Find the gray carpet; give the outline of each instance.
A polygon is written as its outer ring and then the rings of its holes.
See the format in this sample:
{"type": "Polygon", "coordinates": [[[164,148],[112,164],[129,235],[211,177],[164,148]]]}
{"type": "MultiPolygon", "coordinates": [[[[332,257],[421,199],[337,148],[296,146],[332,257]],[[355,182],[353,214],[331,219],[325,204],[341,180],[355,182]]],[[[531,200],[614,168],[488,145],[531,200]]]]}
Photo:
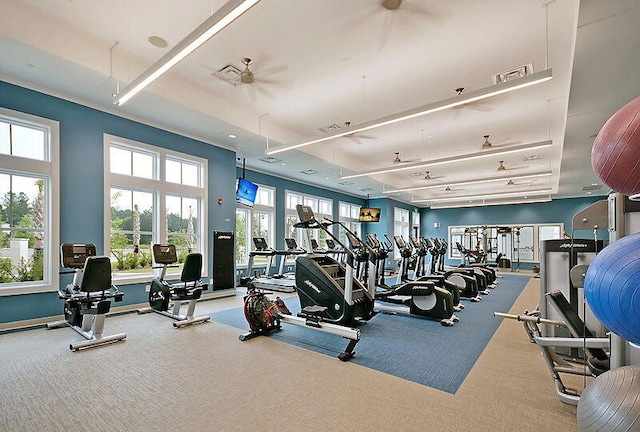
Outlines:
{"type": "MultiPolygon", "coordinates": [[[[0,335],[0,431],[162,431],[181,430],[204,431],[445,431],[506,431],[533,432],[576,429],[575,408],[562,405],[554,395],[552,384],[536,346],[529,343],[518,323],[504,321],[455,395],[440,391],[364,367],[268,338],[259,338],[247,343],[238,341],[239,329],[214,322],[177,330],[173,328],[169,319],[155,314],[141,315],[130,314],[106,319],[106,333],[128,332],[126,342],[75,353],[68,351],[68,344],[82,338],[70,329],[36,330],[0,335]]],[[[199,314],[238,307],[242,299],[238,297],[205,302],[198,306],[199,314]]],[[[527,289],[515,305],[520,311],[535,304],[537,293],[535,284],[527,289]]]]}

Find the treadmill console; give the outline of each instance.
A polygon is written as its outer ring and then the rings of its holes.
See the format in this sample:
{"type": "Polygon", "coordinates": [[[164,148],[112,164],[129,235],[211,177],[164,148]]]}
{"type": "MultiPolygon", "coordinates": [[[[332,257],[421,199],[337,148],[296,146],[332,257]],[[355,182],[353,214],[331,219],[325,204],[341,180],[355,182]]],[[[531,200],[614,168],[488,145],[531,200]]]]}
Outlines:
{"type": "Polygon", "coordinates": [[[335,243],[333,239],[325,239],[325,241],[327,248],[331,250],[335,249],[335,243]]]}
{"type": "Polygon", "coordinates": [[[254,245],[256,250],[261,251],[268,250],[269,248],[264,238],[260,238],[254,237],[253,240],[254,245]]]}
{"type": "Polygon", "coordinates": [[[285,240],[286,246],[288,250],[294,250],[298,249],[298,246],[296,240],[293,238],[285,238],[285,240]]]}

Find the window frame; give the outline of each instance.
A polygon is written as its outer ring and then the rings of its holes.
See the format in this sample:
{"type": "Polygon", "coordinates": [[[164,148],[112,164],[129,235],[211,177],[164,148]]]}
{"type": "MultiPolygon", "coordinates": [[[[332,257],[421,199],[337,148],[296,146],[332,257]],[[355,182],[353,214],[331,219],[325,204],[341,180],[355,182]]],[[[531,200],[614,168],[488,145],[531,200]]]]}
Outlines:
{"type": "MultiPolygon", "coordinates": [[[[206,159],[191,155],[109,134],[103,134],[104,166],[104,254],[112,258],[111,249],[111,189],[114,188],[153,193],[152,237],[151,244],[163,243],[169,240],[164,237],[169,235],[166,216],[167,210],[166,200],[167,196],[185,197],[199,200],[200,204],[199,212],[194,216],[198,219],[196,250],[203,254],[203,275],[208,275],[208,217],[207,213],[208,205],[208,163],[206,159]],[[112,146],[123,149],[153,156],[152,179],[130,175],[111,173],[110,150],[112,146]],[[200,167],[198,175],[200,186],[192,186],[166,181],[166,160],[190,163],[200,167]]],[[[140,274],[118,274],[114,273],[113,278],[116,283],[123,285],[149,282],[156,276],[152,268],[151,271],[140,274]]],[[[168,277],[173,278],[179,276],[179,270],[167,272],[168,277]]]]}
{"type": "MultiPolygon", "coordinates": [[[[394,236],[398,235],[402,235],[405,239],[405,241],[409,241],[409,237],[411,234],[411,214],[410,210],[400,207],[394,207],[394,217],[393,221],[394,231],[394,236]],[[399,214],[406,215],[406,220],[398,219],[399,214]]],[[[394,260],[400,260],[401,258],[400,252],[397,246],[394,244],[394,260]]]]}
{"type": "MultiPolygon", "coordinates": [[[[267,244],[271,247],[275,246],[276,232],[275,234],[276,225],[275,221],[276,215],[275,205],[276,195],[276,188],[271,186],[258,184],[258,191],[256,195],[256,201],[253,207],[237,204],[235,213],[236,217],[236,227],[237,229],[237,211],[240,210],[247,214],[245,222],[245,241],[247,250],[244,262],[239,262],[237,253],[235,264],[237,269],[243,269],[248,267],[249,257],[249,253],[254,250],[254,245],[252,240],[254,229],[254,217],[256,213],[270,214],[269,238],[266,238],[267,244]],[[260,202],[261,191],[269,191],[270,201],[271,205],[260,202]]],[[[266,267],[267,259],[254,261],[254,268],[262,268],[266,267]]],[[[236,241],[238,237],[236,229],[236,241]]],[[[237,187],[237,179],[236,181],[236,189],[237,187]]]]}
{"type": "Polygon", "coordinates": [[[43,130],[45,138],[44,160],[30,158],[5,154],[0,154],[0,172],[12,175],[41,178],[46,180],[44,185],[45,209],[46,214],[44,227],[45,257],[42,281],[12,282],[0,285],[0,296],[27,294],[55,291],[59,290],[59,278],[58,274],[59,264],[60,221],[59,200],[60,180],[59,175],[60,151],[59,122],[52,120],[0,107],[0,120],[23,127],[43,130]]]}
{"type": "MultiPolygon", "coordinates": [[[[362,225],[359,220],[359,216],[362,206],[352,203],[343,201],[339,201],[338,212],[339,213],[338,220],[346,226],[360,238],[362,239],[362,225]],[[348,216],[343,216],[341,211],[346,207],[348,210],[348,216]],[[357,218],[353,216],[357,214],[357,218]]],[[[342,228],[339,233],[339,240],[349,247],[349,242],[342,228]]]]}
{"type": "MultiPolygon", "coordinates": [[[[289,206],[289,197],[294,196],[301,199],[296,202],[306,205],[314,203],[316,208],[313,211],[315,216],[318,220],[322,220],[326,217],[333,220],[333,199],[321,196],[303,193],[291,190],[285,190],[285,212],[284,216],[285,238],[289,235],[287,222],[289,218],[298,219],[298,215],[296,209],[289,206]],[[323,204],[327,207],[331,209],[331,214],[325,213],[321,213],[320,210],[323,204]]],[[[304,235],[302,229],[297,228],[295,237],[299,247],[311,253],[311,245],[307,241],[306,235],[304,235]]],[[[311,230],[310,237],[314,239],[318,242],[318,247],[323,248],[320,242],[322,235],[316,230],[311,230]]],[[[286,260],[285,264],[290,265],[295,262],[295,256],[288,256],[286,260]]],[[[335,231],[332,225],[329,229],[333,234],[335,231]]]]}

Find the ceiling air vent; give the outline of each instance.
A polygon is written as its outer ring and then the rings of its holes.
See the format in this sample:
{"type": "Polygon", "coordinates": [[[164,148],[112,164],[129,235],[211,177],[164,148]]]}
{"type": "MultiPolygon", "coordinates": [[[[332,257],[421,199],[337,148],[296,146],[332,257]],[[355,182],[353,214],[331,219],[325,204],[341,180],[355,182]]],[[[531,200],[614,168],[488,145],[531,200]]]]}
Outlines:
{"type": "Polygon", "coordinates": [[[328,133],[337,132],[342,129],[344,128],[348,128],[350,126],[351,122],[344,122],[342,123],[335,123],[322,127],[319,128],[320,131],[324,133],[328,133]]]}
{"type": "Polygon", "coordinates": [[[602,187],[602,185],[595,185],[591,184],[593,185],[583,186],[582,190],[585,191],[593,191],[600,190],[602,187]]]}
{"type": "Polygon", "coordinates": [[[365,192],[374,190],[372,188],[368,187],[358,187],[359,190],[365,192]]]}
{"type": "Polygon", "coordinates": [[[342,182],[338,182],[338,184],[345,186],[354,184],[353,182],[349,181],[340,181],[342,182]]]}
{"type": "Polygon", "coordinates": [[[318,173],[320,171],[318,171],[311,169],[307,169],[299,172],[306,175],[313,175],[318,173]]]}
{"type": "Polygon", "coordinates": [[[270,164],[278,162],[282,162],[280,161],[282,160],[274,157],[269,156],[267,157],[260,158],[261,161],[265,162],[270,164]]]}
{"type": "Polygon", "coordinates": [[[241,82],[241,70],[233,65],[230,64],[223,67],[219,70],[213,73],[212,75],[234,86],[235,86],[241,82]]]}
{"type": "Polygon", "coordinates": [[[418,177],[422,176],[422,173],[420,172],[412,172],[414,173],[409,173],[408,176],[411,177],[418,177]]]}
{"type": "Polygon", "coordinates": [[[498,84],[506,82],[533,74],[533,63],[528,63],[530,64],[523,65],[514,69],[493,75],[493,80],[494,84],[498,84]]]}

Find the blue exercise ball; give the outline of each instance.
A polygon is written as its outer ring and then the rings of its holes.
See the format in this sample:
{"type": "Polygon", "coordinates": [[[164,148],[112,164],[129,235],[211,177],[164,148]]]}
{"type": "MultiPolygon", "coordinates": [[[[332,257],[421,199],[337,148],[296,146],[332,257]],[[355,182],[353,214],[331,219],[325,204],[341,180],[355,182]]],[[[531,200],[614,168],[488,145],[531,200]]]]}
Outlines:
{"type": "Polygon", "coordinates": [[[594,314],[609,330],[625,339],[640,345],[640,232],[622,238],[608,245],[597,255],[589,266],[585,278],[584,287],[586,299],[594,314]]]}

